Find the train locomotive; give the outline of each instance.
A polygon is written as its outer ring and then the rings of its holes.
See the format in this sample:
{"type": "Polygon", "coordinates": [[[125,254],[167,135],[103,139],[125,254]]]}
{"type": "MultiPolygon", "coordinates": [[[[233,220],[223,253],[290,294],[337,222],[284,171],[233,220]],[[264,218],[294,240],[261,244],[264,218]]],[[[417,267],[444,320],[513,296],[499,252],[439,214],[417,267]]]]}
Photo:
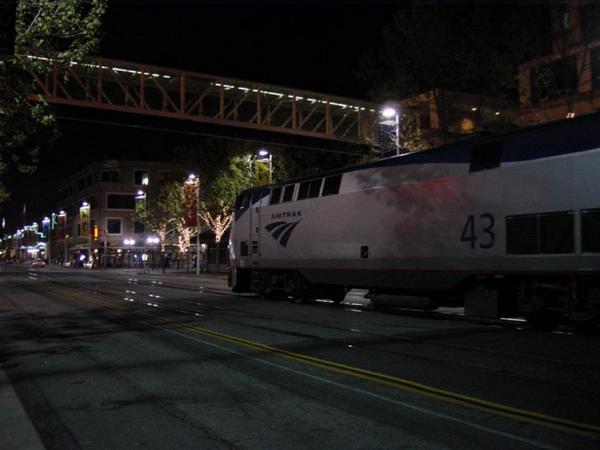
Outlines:
{"type": "Polygon", "coordinates": [[[477,304],[488,304],[497,315],[523,315],[536,324],[555,325],[564,319],[593,324],[600,316],[600,114],[519,129],[505,134],[478,136],[425,151],[402,155],[308,177],[252,188],[238,195],[230,238],[230,286],[234,292],[253,292],[268,298],[327,298],[340,303],[350,288],[367,289],[374,300],[379,296],[416,296],[428,298],[437,305],[464,305],[477,311],[477,304]]]}

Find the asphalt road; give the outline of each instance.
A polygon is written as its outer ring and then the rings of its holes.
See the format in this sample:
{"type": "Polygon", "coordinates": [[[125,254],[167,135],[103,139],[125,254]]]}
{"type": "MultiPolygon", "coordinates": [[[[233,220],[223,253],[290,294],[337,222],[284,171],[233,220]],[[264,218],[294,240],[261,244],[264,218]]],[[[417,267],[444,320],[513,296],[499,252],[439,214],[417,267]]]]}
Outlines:
{"type": "MultiPolygon", "coordinates": [[[[191,278],[104,271],[0,266],[1,365],[44,446],[49,449],[443,449],[522,449],[533,448],[598,449],[600,443],[600,337],[566,332],[549,333],[438,316],[422,317],[368,310],[351,296],[341,308],[325,303],[303,304],[264,301],[251,296],[231,295],[223,279],[211,277],[191,278]]],[[[7,432],[0,431],[0,446],[7,450],[7,432]]]]}

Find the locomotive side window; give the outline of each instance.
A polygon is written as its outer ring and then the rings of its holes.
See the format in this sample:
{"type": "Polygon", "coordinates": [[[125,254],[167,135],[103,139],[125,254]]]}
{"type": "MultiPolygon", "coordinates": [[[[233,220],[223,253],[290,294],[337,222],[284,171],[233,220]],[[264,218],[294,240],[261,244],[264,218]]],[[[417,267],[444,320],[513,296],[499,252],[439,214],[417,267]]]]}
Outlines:
{"type": "Polygon", "coordinates": [[[538,252],[538,236],[537,215],[523,215],[521,216],[510,216],[506,217],[506,250],[507,254],[534,254],[538,252]]]}
{"type": "Polygon", "coordinates": [[[259,201],[263,198],[269,195],[270,189],[266,188],[261,190],[259,189],[255,189],[252,193],[252,197],[251,204],[253,205],[259,201]]]}
{"type": "Polygon", "coordinates": [[[301,200],[307,198],[308,196],[309,191],[310,181],[307,181],[300,183],[298,192],[297,196],[297,200],[301,200]]]}
{"type": "Polygon", "coordinates": [[[582,252],[589,252],[600,253],[600,209],[581,210],[581,224],[582,246],[582,252]]]}
{"type": "Polygon", "coordinates": [[[293,197],[294,189],[295,185],[293,184],[291,185],[285,186],[283,196],[282,202],[287,202],[292,201],[293,197]]]}
{"type": "Polygon", "coordinates": [[[324,186],[323,187],[322,196],[334,195],[339,193],[342,175],[336,175],[325,178],[324,186]]]}
{"type": "Polygon", "coordinates": [[[506,216],[506,254],[562,254],[574,252],[574,215],[572,211],[562,211],[549,213],[512,216],[506,216]]]}
{"type": "Polygon", "coordinates": [[[300,200],[308,198],[314,198],[319,196],[321,186],[322,182],[322,179],[314,179],[316,180],[311,180],[303,182],[300,184],[298,193],[297,200],[300,200]]]}
{"type": "Polygon", "coordinates": [[[475,146],[472,149],[469,172],[474,172],[492,169],[499,167],[502,159],[503,141],[497,141],[475,146]]]}
{"type": "Polygon", "coordinates": [[[274,205],[280,203],[280,200],[282,189],[281,187],[276,187],[278,188],[274,188],[271,194],[270,203],[272,205],[274,205]]]}
{"type": "Polygon", "coordinates": [[[553,254],[574,253],[574,216],[573,212],[558,212],[556,213],[543,214],[539,216],[540,244],[540,253],[553,254]]]}
{"type": "Polygon", "coordinates": [[[313,198],[318,197],[321,189],[322,179],[316,179],[318,180],[314,180],[310,181],[308,196],[308,198],[313,198]]]}

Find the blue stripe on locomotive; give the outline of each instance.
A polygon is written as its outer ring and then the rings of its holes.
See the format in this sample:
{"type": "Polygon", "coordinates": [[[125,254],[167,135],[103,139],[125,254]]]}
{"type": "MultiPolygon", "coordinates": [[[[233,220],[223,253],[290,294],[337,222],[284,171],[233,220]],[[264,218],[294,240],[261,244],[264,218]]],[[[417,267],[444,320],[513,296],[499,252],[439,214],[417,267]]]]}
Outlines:
{"type": "MultiPolygon", "coordinates": [[[[573,119],[563,120],[545,124],[527,127],[500,134],[472,137],[424,151],[384,159],[373,162],[283,181],[272,185],[281,186],[321,177],[358,171],[373,168],[420,164],[470,164],[473,149],[477,146],[500,141],[504,142],[501,163],[518,162],[580,152],[600,147],[600,113],[595,113],[573,119]]],[[[269,194],[265,187],[251,188],[253,205],[269,194]]],[[[243,215],[244,210],[236,210],[235,215],[236,220],[243,215]]]]}

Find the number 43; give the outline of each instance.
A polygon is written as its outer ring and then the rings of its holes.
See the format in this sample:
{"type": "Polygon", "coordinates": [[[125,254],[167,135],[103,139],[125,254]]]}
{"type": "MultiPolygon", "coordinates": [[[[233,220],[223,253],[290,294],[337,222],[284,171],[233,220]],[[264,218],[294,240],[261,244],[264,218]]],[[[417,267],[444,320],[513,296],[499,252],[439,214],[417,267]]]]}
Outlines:
{"type": "Polygon", "coordinates": [[[475,244],[479,239],[479,248],[484,249],[488,249],[492,248],[495,242],[495,235],[493,228],[495,224],[495,220],[493,215],[489,213],[484,213],[479,216],[479,220],[477,220],[475,215],[469,215],[464,226],[461,237],[461,241],[470,243],[471,248],[475,248],[475,244]],[[480,237],[484,235],[483,239],[480,237]]]}

